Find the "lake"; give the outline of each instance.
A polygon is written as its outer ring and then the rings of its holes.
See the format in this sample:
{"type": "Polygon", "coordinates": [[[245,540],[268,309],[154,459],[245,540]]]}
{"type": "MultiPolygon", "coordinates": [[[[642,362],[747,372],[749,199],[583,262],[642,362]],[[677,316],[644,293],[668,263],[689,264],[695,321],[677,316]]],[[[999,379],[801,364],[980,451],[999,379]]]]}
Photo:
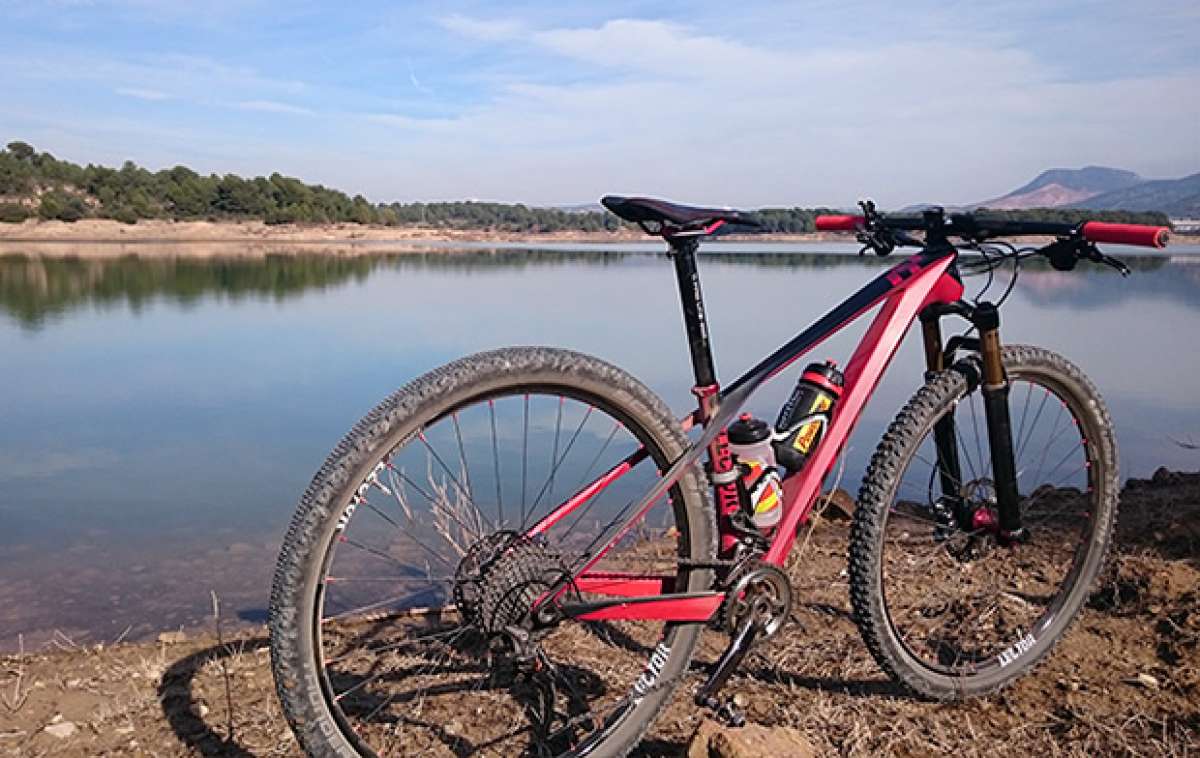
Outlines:
{"type": "MultiPolygon", "coordinates": [[[[534,251],[519,246],[403,252],[376,245],[353,257],[307,254],[220,258],[116,257],[102,260],[23,254],[0,259],[0,646],[105,642],[204,622],[216,591],[229,620],[263,621],[276,550],[298,497],[331,447],[378,400],[424,371],[469,352],[510,344],[556,344],[595,354],[632,371],[682,415],[692,408],[690,370],[670,261],[653,245],[560,245],[534,251]]],[[[1002,337],[1056,349],[1076,361],[1098,385],[1111,407],[1120,445],[1122,477],[1146,477],[1158,467],[1200,469],[1200,413],[1200,250],[1131,257],[1132,277],[1083,263],[1074,273],[1027,266],[1003,311],[1002,337]]],[[[724,243],[700,259],[715,354],[726,383],[871,278],[887,261],[850,255],[846,246],[724,243]]],[[[906,340],[850,443],[842,486],[853,492],[883,427],[922,380],[919,329],[906,340]]],[[[799,371],[794,368],[759,392],[749,410],[772,421],[799,371]]],[[[845,361],[866,325],[865,319],[810,356],[845,361]]],[[[968,279],[968,294],[984,283],[968,279]]]]}

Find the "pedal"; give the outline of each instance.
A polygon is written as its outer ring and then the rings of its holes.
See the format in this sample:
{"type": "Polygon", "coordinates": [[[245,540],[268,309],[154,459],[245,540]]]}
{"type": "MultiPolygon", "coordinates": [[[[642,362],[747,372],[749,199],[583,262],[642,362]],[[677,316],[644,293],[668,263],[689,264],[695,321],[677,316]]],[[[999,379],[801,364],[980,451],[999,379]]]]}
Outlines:
{"type": "Polygon", "coordinates": [[[727,698],[723,703],[713,696],[700,704],[713,712],[715,718],[725,726],[739,728],[745,725],[746,719],[744,711],[736,705],[733,698],[727,698]]]}

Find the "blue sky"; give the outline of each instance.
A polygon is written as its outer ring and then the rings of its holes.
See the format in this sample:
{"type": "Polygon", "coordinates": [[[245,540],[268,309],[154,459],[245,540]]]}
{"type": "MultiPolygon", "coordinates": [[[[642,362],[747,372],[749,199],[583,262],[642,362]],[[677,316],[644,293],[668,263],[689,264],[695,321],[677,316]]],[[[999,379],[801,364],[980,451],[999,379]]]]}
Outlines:
{"type": "Polygon", "coordinates": [[[920,2],[659,3],[649,2],[362,3],[150,0],[0,0],[0,140],[23,139],[66,159],[113,164],[129,159],[156,169],[182,162],[204,172],[258,174],[278,171],[382,201],[477,198],[545,204],[591,202],[606,191],[651,194],[687,201],[736,205],[844,205],[869,195],[888,207],[920,201],[967,202],[1005,193],[1047,167],[1099,164],[1132,169],[1150,177],[1174,177],[1200,170],[1200,5],[1194,1],[920,2]]]}

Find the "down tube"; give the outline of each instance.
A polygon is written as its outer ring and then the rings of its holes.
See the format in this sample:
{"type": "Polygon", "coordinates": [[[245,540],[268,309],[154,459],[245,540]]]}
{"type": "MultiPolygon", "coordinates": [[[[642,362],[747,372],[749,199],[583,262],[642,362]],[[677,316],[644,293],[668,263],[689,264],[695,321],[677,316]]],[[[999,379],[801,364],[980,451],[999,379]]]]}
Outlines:
{"type": "Polygon", "coordinates": [[[808,515],[826,477],[912,322],[923,308],[934,303],[956,301],[963,293],[962,283],[946,272],[954,258],[947,257],[912,275],[907,283],[889,296],[866,332],[846,366],[845,375],[846,389],[826,433],[813,456],[798,476],[798,484],[786,488],[790,502],[785,503],[785,514],[764,560],[782,566],[796,538],[797,527],[808,515]]]}

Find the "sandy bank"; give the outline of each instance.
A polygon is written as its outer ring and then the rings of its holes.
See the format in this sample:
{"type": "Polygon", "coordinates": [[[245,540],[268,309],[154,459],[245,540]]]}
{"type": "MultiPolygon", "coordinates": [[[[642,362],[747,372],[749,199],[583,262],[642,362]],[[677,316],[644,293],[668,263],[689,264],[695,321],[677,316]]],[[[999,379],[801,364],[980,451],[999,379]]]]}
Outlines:
{"type": "MultiPolygon", "coordinates": [[[[103,219],[87,219],[75,222],[29,220],[18,224],[0,224],[0,254],[36,250],[37,254],[106,257],[149,253],[199,257],[280,253],[310,253],[357,254],[385,245],[421,249],[421,243],[455,243],[571,242],[592,243],[644,241],[651,239],[637,231],[595,232],[567,231],[528,233],[404,226],[391,227],[342,223],[319,225],[268,225],[261,222],[231,222],[146,220],[131,225],[103,219]]],[[[818,234],[729,236],[724,239],[748,239],[775,242],[846,241],[845,235],[818,234]]]]}

